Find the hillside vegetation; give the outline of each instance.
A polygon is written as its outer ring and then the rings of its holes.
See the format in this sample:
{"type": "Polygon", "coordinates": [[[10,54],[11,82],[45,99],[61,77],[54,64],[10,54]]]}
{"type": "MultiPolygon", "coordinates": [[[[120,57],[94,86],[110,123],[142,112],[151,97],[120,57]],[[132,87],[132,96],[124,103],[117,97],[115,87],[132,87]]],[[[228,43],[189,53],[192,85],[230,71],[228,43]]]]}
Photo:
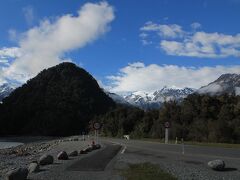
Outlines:
{"type": "Polygon", "coordinates": [[[108,111],[110,108],[116,106],[112,99],[107,96],[99,87],[96,80],[87,72],[83,69],[78,67],[74,64],[70,63],[63,63],[54,67],[44,70],[28,82],[11,93],[9,97],[3,99],[3,103],[0,107],[0,134],[14,134],[51,135],[66,135],[79,134],[83,131],[88,131],[88,123],[94,116],[102,114],[108,111]]]}

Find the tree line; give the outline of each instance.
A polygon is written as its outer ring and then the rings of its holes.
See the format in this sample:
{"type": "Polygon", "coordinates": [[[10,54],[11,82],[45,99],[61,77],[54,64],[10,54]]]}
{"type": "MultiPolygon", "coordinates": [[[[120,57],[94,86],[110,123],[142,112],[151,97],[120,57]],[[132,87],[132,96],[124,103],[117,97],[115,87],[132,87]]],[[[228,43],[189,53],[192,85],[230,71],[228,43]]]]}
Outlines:
{"type": "Polygon", "coordinates": [[[165,121],[170,123],[170,139],[175,139],[177,136],[179,139],[184,138],[184,140],[192,141],[207,142],[236,143],[240,143],[240,96],[234,96],[225,94],[218,96],[201,95],[197,94],[191,94],[180,103],[175,101],[165,102],[160,109],[144,111],[134,107],[125,107],[120,105],[103,115],[96,117],[96,119],[104,124],[102,131],[103,135],[109,136],[120,137],[125,134],[129,134],[133,137],[138,138],[164,138],[164,133],[165,129],[164,125],[165,121]]]}

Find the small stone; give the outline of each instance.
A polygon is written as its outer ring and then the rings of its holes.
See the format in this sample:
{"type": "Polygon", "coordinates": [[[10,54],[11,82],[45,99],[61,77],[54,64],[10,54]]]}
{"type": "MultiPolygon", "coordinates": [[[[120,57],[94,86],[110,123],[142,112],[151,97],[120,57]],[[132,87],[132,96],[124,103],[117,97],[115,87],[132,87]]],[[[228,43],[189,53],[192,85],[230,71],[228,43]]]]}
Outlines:
{"type": "Polygon", "coordinates": [[[42,155],[39,160],[39,164],[41,165],[44,165],[53,164],[54,159],[53,156],[45,154],[46,155],[42,155]]]}
{"type": "Polygon", "coordinates": [[[65,151],[61,151],[57,156],[58,159],[61,160],[68,160],[68,155],[65,151]]]}
{"type": "Polygon", "coordinates": [[[40,168],[39,164],[37,162],[34,162],[30,163],[30,164],[28,168],[29,173],[34,173],[39,172],[40,168]]]}
{"type": "Polygon", "coordinates": [[[77,151],[73,151],[69,153],[69,156],[78,156],[78,152],[77,151]]]}
{"type": "Polygon", "coordinates": [[[13,170],[12,170],[7,173],[6,176],[6,180],[26,180],[28,175],[28,169],[26,168],[18,168],[13,170]]]}
{"type": "Polygon", "coordinates": [[[208,166],[214,170],[220,171],[224,170],[225,166],[225,162],[222,160],[218,160],[220,159],[216,160],[210,161],[208,163],[208,166]]]}

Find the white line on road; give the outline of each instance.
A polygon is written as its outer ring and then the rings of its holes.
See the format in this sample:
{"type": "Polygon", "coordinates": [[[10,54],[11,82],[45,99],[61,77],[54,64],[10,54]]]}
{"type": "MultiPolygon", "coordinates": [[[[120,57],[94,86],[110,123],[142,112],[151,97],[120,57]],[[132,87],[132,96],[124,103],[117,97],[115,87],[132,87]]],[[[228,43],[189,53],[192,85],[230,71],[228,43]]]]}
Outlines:
{"type": "Polygon", "coordinates": [[[125,145],[123,149],[121,152],[121,154],[125,154],[124,153],[127,148],[125,145]]]}

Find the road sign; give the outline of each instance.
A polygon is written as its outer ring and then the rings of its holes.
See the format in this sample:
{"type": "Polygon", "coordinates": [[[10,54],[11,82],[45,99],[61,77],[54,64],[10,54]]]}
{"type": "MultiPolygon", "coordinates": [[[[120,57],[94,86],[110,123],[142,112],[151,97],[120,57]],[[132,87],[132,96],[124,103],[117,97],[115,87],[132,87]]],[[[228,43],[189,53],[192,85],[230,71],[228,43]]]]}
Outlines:
{"type": "Polygon", "coordinates": [[[165,122],[164,124],[165,128],[170,128],[170,123],[169,122],[165,122]]]}
{"type": "Polygon", "coordinates": [[[97,122],[95,122],[94,124],[93,122],[93,127],[95,130],[99,130],[101,128],[101,124],[97,122]]]}

